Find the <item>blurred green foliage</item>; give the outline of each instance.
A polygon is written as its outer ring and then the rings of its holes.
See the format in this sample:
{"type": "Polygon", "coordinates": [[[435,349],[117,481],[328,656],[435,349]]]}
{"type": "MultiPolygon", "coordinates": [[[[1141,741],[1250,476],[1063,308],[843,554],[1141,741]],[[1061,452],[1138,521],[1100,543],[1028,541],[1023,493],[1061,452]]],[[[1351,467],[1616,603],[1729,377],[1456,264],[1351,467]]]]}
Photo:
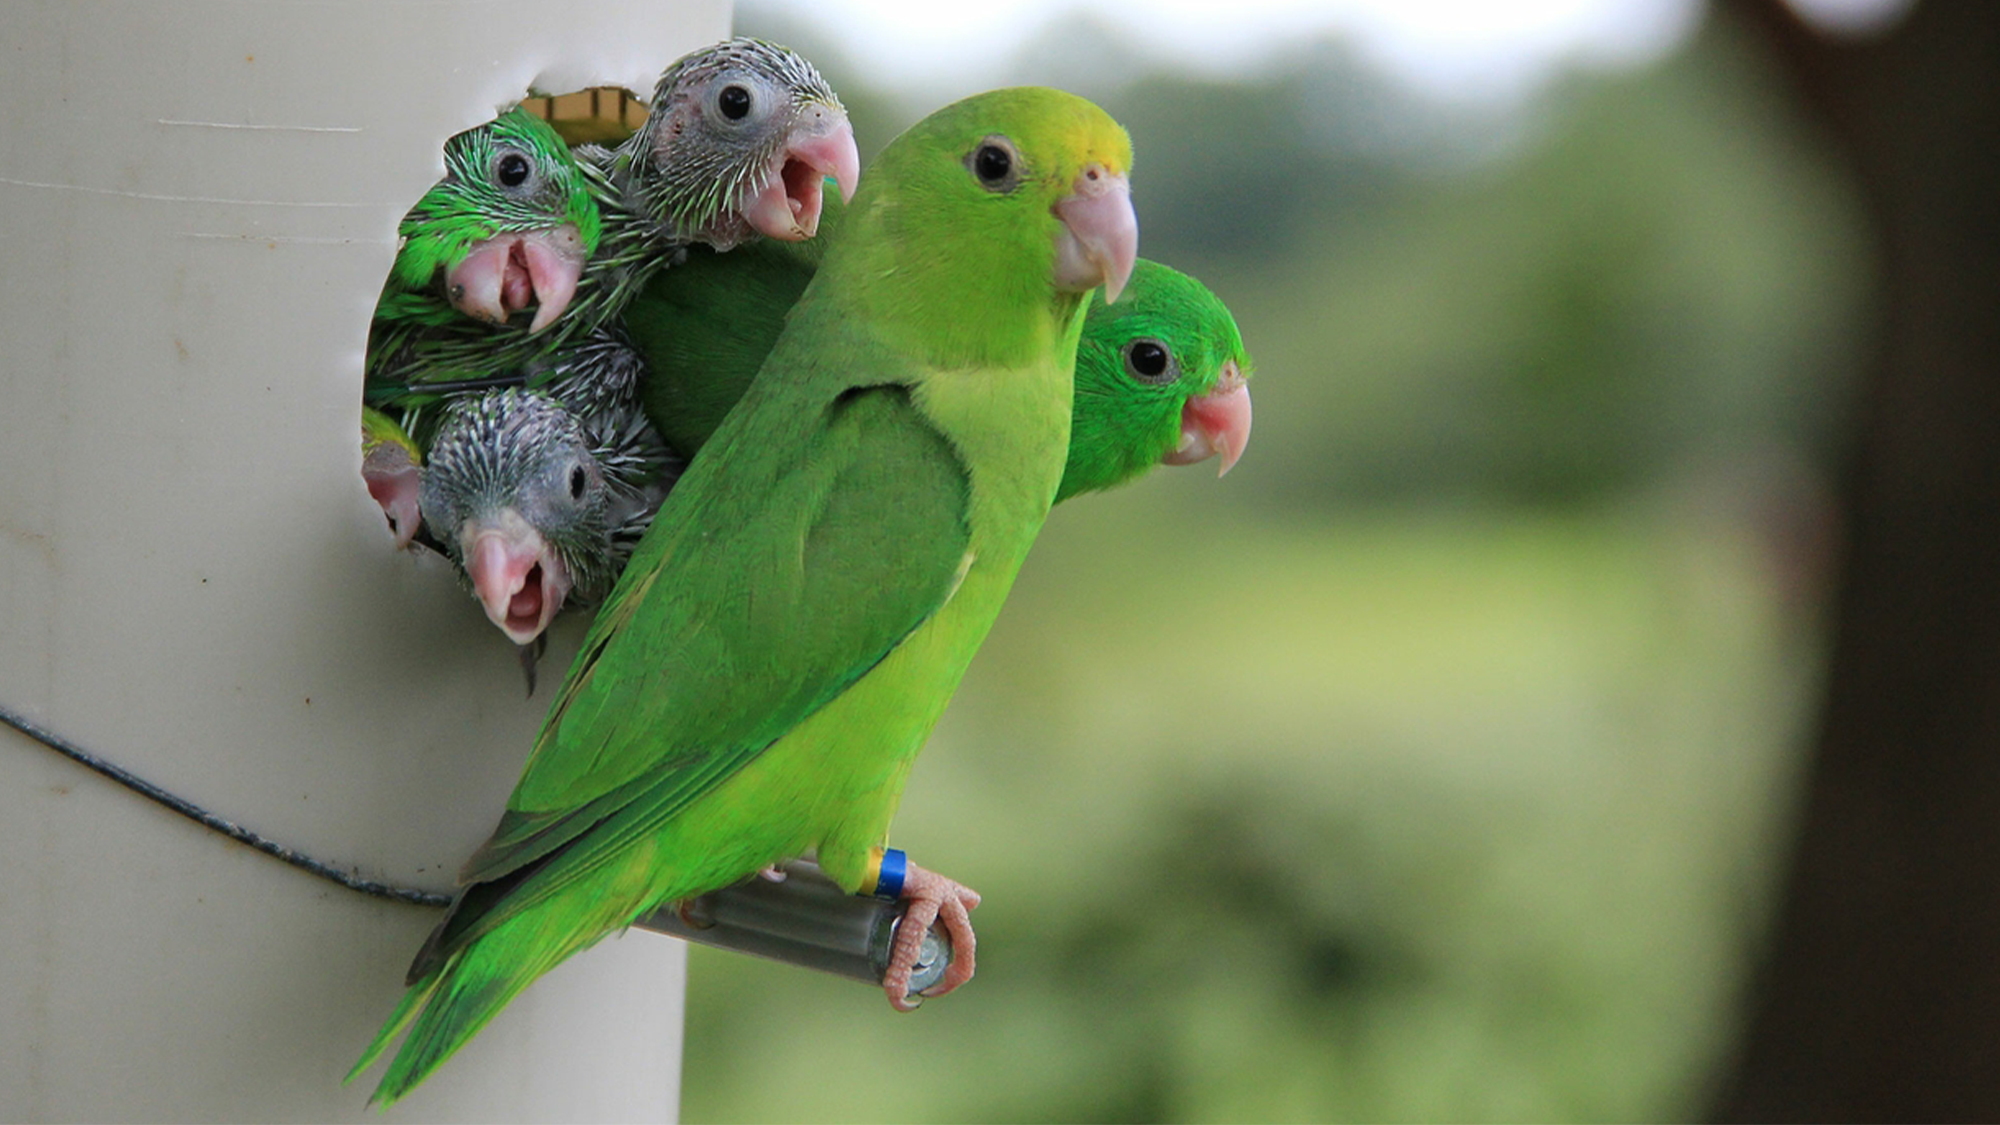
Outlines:
{"type": "MultiPolygon", "coordinates": [[[[1866,265],[1850,201],[1727,28],[1710,27],[1675,58],[1638,73],[1572,75],[1529,105],[1500,110],[1428,103],[1371,74],[1338,44],[1308,44],[1232,84],[1156,70],[1106,28],[1074,22],[1051,30],[1015,69],[1096,97],[1133,131],[1143,252],[1199,275],[1233,304],[1257,364],[1255,441],[1229,479],[1180,470],[1058,510],[909,787],[894,842],[984,892],[978,980],[906,1019],[856,985],[698,948],[692,956],[683,1103],[687,1120],[1651,1120],[1697,1112],[1760,913],[1816,679],[1819,476],[1839,442],[1866,265]]],[[[745,6],[738,27],[792,43],[820,62],[851,107],[866,153],[931,106],[902,103],[781,12],[745,6]]]]}

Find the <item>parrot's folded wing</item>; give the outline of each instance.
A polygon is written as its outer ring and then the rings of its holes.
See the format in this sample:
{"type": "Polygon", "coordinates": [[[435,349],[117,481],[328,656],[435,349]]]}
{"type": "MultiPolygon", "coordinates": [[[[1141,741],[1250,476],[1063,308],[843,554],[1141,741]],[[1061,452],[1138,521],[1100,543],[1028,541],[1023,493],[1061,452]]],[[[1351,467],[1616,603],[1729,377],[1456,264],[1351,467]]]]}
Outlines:
{"type": "MultiPolygon", "coordinates": [[[[425,953],[441,957],[582,874],[709,791],[858,679],[948,600],[962,574],[969,536],[967,472],[952,446],[915,407],[905,386],[888,384],[854,389],[827,404],[812,440],[788,446],[804,452],[773,469],[759,498],[690,488],[702,459],[672,498],[592,628],[497,831],[465,865],[463,881],[489,884],[468,891],[425,953]],[[724,518],[690,519],[675,502],[683,497],[735,509],[724,518]],[[727,538],[704,538],[686,530],[695,526],[737,528],[727,538]]],[[[756,437],[727,426],[703,457],[756,457],[756,437]]]]}

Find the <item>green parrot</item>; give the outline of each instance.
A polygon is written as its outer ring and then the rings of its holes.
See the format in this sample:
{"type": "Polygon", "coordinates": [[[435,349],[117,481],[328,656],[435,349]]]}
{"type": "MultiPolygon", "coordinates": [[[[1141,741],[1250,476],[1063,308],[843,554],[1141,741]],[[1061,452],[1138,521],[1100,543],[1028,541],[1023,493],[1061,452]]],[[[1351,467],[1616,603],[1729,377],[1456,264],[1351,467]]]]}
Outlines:
{"type": "MultiPolygon", "coordinates": [[[[522,370],[612,321],[652,274],[672,264],[689,244],[727,249],[757,234],[780,239],[809,239],[816,230],[826,177],[850,195],[860,166],[850,124],[838,98],[808,61],[786,48],[740,37],[690,53],[666,68],[656,87],[646,124],[614,150],[585,145],[569,154],[579,182],[601,216],[601,231],[559,318],[546,317],[546,304],[525,324],[510,296],[531,290],[532,270],[513,266],[518,255],[504,247],[467,256],[501,265],[497,303],[477,306],[499,315],[429,318],[378,314],[366,354],[371,405],[415,411],[437,399],[418,386],[522,370]]],[[[481,200],[459,196],[413,223],[419,235],[484,214],[481,200]]],[[[404,425],[415,434],[424,424],[406,416],[404,425]]]]}
{"type": "MultiPolygon", "coordinates": [[[[1246,382],[1251,369],[1237,325],[1224,304],[1202,283],[1167,266],[1140,259],[1118,303],[1092,298],[1078,351],[1070,453],[1056,502],[1130,481],[1158,464],[1190,464],[1220,453],[1223,474],[1236,463],[1248,441],[1252,413],[1246,382]]],[[[820,237],[804,242],[761,241],[724,254],[694,248],[680,265],[655,277],[626,310],[624,324],[633,344],[645,357],[648,371],[641,393],[648,415],[667,443],[689,458],[712,436],[769,353],[791,308],[840,234],[845,209],[829,199],[822,216],[820,237]]]]}
{"type": "MultiPolygon", "coordinates": [[[[1131,146],[1123,130],[1091,102],[1053,90],[1023,87],[975,96],[933,113],[887,146],[861,185],[846,226],[749,389],[672,492],[586,636],[495,832],[462,868],[463,889],[411,965],[408,993],[349,1076],[363,1071],[403,1035],[372,1100],[391,1103],[433,1070],[541,973],[648,911],[726,885],[808,851],[841,887],[880,892],[886,834],[910,766],[994,618],[1054,498],[1068,447],[1072,374],[1087,292],[1102,284],[1114,297],[1128,277],[1138,242],[1127,182],[1131,146]]],[[[934,994],[959,986],[973,971],[972,890],[912,864],[895,892],[909,903],[884,987],[897,1008],[914,1007],[907,986],[922,934],[937,919],[951,935],[958,957],[934,994]]]]}
{"type": "Polygon", "coordinates": [[[444,146],[446,175],[413,206],[399,225],[401,244],[374,315],[380,322],[441,325],[466,316],[498,324],[533,306],[529,332],[541,332],[563,314],[573,296],[584,265],[597,248],[603,228],[599,208],[574,157],[550,124],[517,107],[488,123],[452,136],[444,146]]]}
{"type": "Polygon", "coordinates": [[[1252,368],[1233,317],[1213,292],[1192,277],[1155,262],[1138,260],[1125,295],[1115,304],[1096,297],[1089,308],[1077,358],[1071,443],[1057,501],[1131,481],[1158,464],[1185,465],[1220,456],[1220,474],[1227,474],[1246,449],[1253,417],[1247,383],[1252,368]]]}

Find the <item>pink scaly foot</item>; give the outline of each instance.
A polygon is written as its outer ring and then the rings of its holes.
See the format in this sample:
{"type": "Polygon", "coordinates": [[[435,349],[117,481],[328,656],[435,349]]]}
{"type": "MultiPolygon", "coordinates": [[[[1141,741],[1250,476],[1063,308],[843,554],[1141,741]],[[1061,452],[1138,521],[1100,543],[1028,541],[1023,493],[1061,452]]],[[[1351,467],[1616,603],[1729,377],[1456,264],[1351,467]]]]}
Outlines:
{"type": "Polygon", "coordinates": [[[901,1012],[915,1011],[920,1005],[922,996],[943,996],[966,982],[974,975],[976,941],[969,919],[969,911],[980,904],[980,895],[971,888],[911,863],[907,870],[901,896],[908,904],[896,935],[883,985],[891,1005],[901,1012]],[[921,949],[922,937],[934,921],[941,921],[952,944],[953,958],[943,977],[918,997],[908,997],[908,983],[921,949]]]}

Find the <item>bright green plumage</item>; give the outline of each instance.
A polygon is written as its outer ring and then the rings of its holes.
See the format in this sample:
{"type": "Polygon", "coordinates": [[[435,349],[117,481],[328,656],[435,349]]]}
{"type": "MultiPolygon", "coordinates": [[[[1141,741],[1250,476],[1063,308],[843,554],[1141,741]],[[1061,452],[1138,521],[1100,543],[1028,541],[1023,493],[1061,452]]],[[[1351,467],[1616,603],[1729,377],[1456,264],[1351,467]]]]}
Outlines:
{"type": "Polygon", "coordinates": [[[602,231],[601,214],[567,145],[546,122],[516,107],[493,121],[453,136],[444,145],[446,175],[409,210],[397,229],[402,242],[376,312],[378,318],[442,325],[461,316],[442,293],[440,274],[461,262],[476,245],[501,234],[544,230],[569,224],[585,257],[596,250],[602,231]]]}
{"type": "Polygon", "coordinates": [[[655,276],[624,312],[626,332],[647,362],[648,374],[639,394],[647,413],[668,443],[688,457],[706,443],[741,396],[775,344],[787,315],[816,273],[828,247],[837,241],[848,209],[830,196],[823,207],[818,237],[804,241],[757,240],[725,253],[692,247],[677,268],[655,276]]]}
{"type": "Polygon", "coordinates": [[[1068,444],[1072,370],[1086,289],[1067,250],[1078,221],[1059,219],[1051,207],[1124,176],[1131,159],[1124,131],[1088,102],[1049,90],[1008,90],[966,99],[923,120],[882,152],[854,200],[841,243],[830,251],[755,381],[672,494],[589,632],[494,835],[465,866],[469,885],[412,966],[412,991],[355,1068],[361,1071],[407,1029],[375,1098],[401,1097],[547,968],[659,905],[717,888],[810,849],[841,885],[861,887],[878,858],[909,766],[995,616],[1055,494],[1068,444]],[[1012,163],[990,158],[1011,145],[1012,163]]]}
{"type": "Polygon", "coordinates": [[[1153,468],[1178,446],[1183,433],[1183,411],[1189,399],[1213,393],[1227,372],[1247,380],[1251,366],[1235,321],[1224,304],[1202,283],[1169,267],[1140,259],[1123,297],[1107,305],[1100,292],[1091,302],[1078,354],[1071,445],[1058,500],[1128,482],[1153,468]]]}
{"type": "MultiPolygon", "coordinates": [[[[1163,265],[1140,259],[1120,300],[1107,305],[1100,290],[1090,303],[1078,352],[1070,452],[1056,501],[1131,481],[1160,463],[1180,440],[1184,403],[1214,390],[1227,362],[1247,378],[1250,366],[1236,322],[1220,299],[1197,280],[1163,265]],[[1133,347],[1148,341],[1161,345],[1166,363],[1158,375],[1133,369],[1133,347]]],[[[828,246],[838,242],[844,211],[829,199],[817,239],[800,243],[764,241],[722,255],[695,249],[681,266],[655,278],[626,311],[627,332],[647,359],[649,373],[641,393],[649,416],[668,443],[690,457],[715,431],[758,369],[783,327],[784,317],[817,270],[828,246]]]]}

